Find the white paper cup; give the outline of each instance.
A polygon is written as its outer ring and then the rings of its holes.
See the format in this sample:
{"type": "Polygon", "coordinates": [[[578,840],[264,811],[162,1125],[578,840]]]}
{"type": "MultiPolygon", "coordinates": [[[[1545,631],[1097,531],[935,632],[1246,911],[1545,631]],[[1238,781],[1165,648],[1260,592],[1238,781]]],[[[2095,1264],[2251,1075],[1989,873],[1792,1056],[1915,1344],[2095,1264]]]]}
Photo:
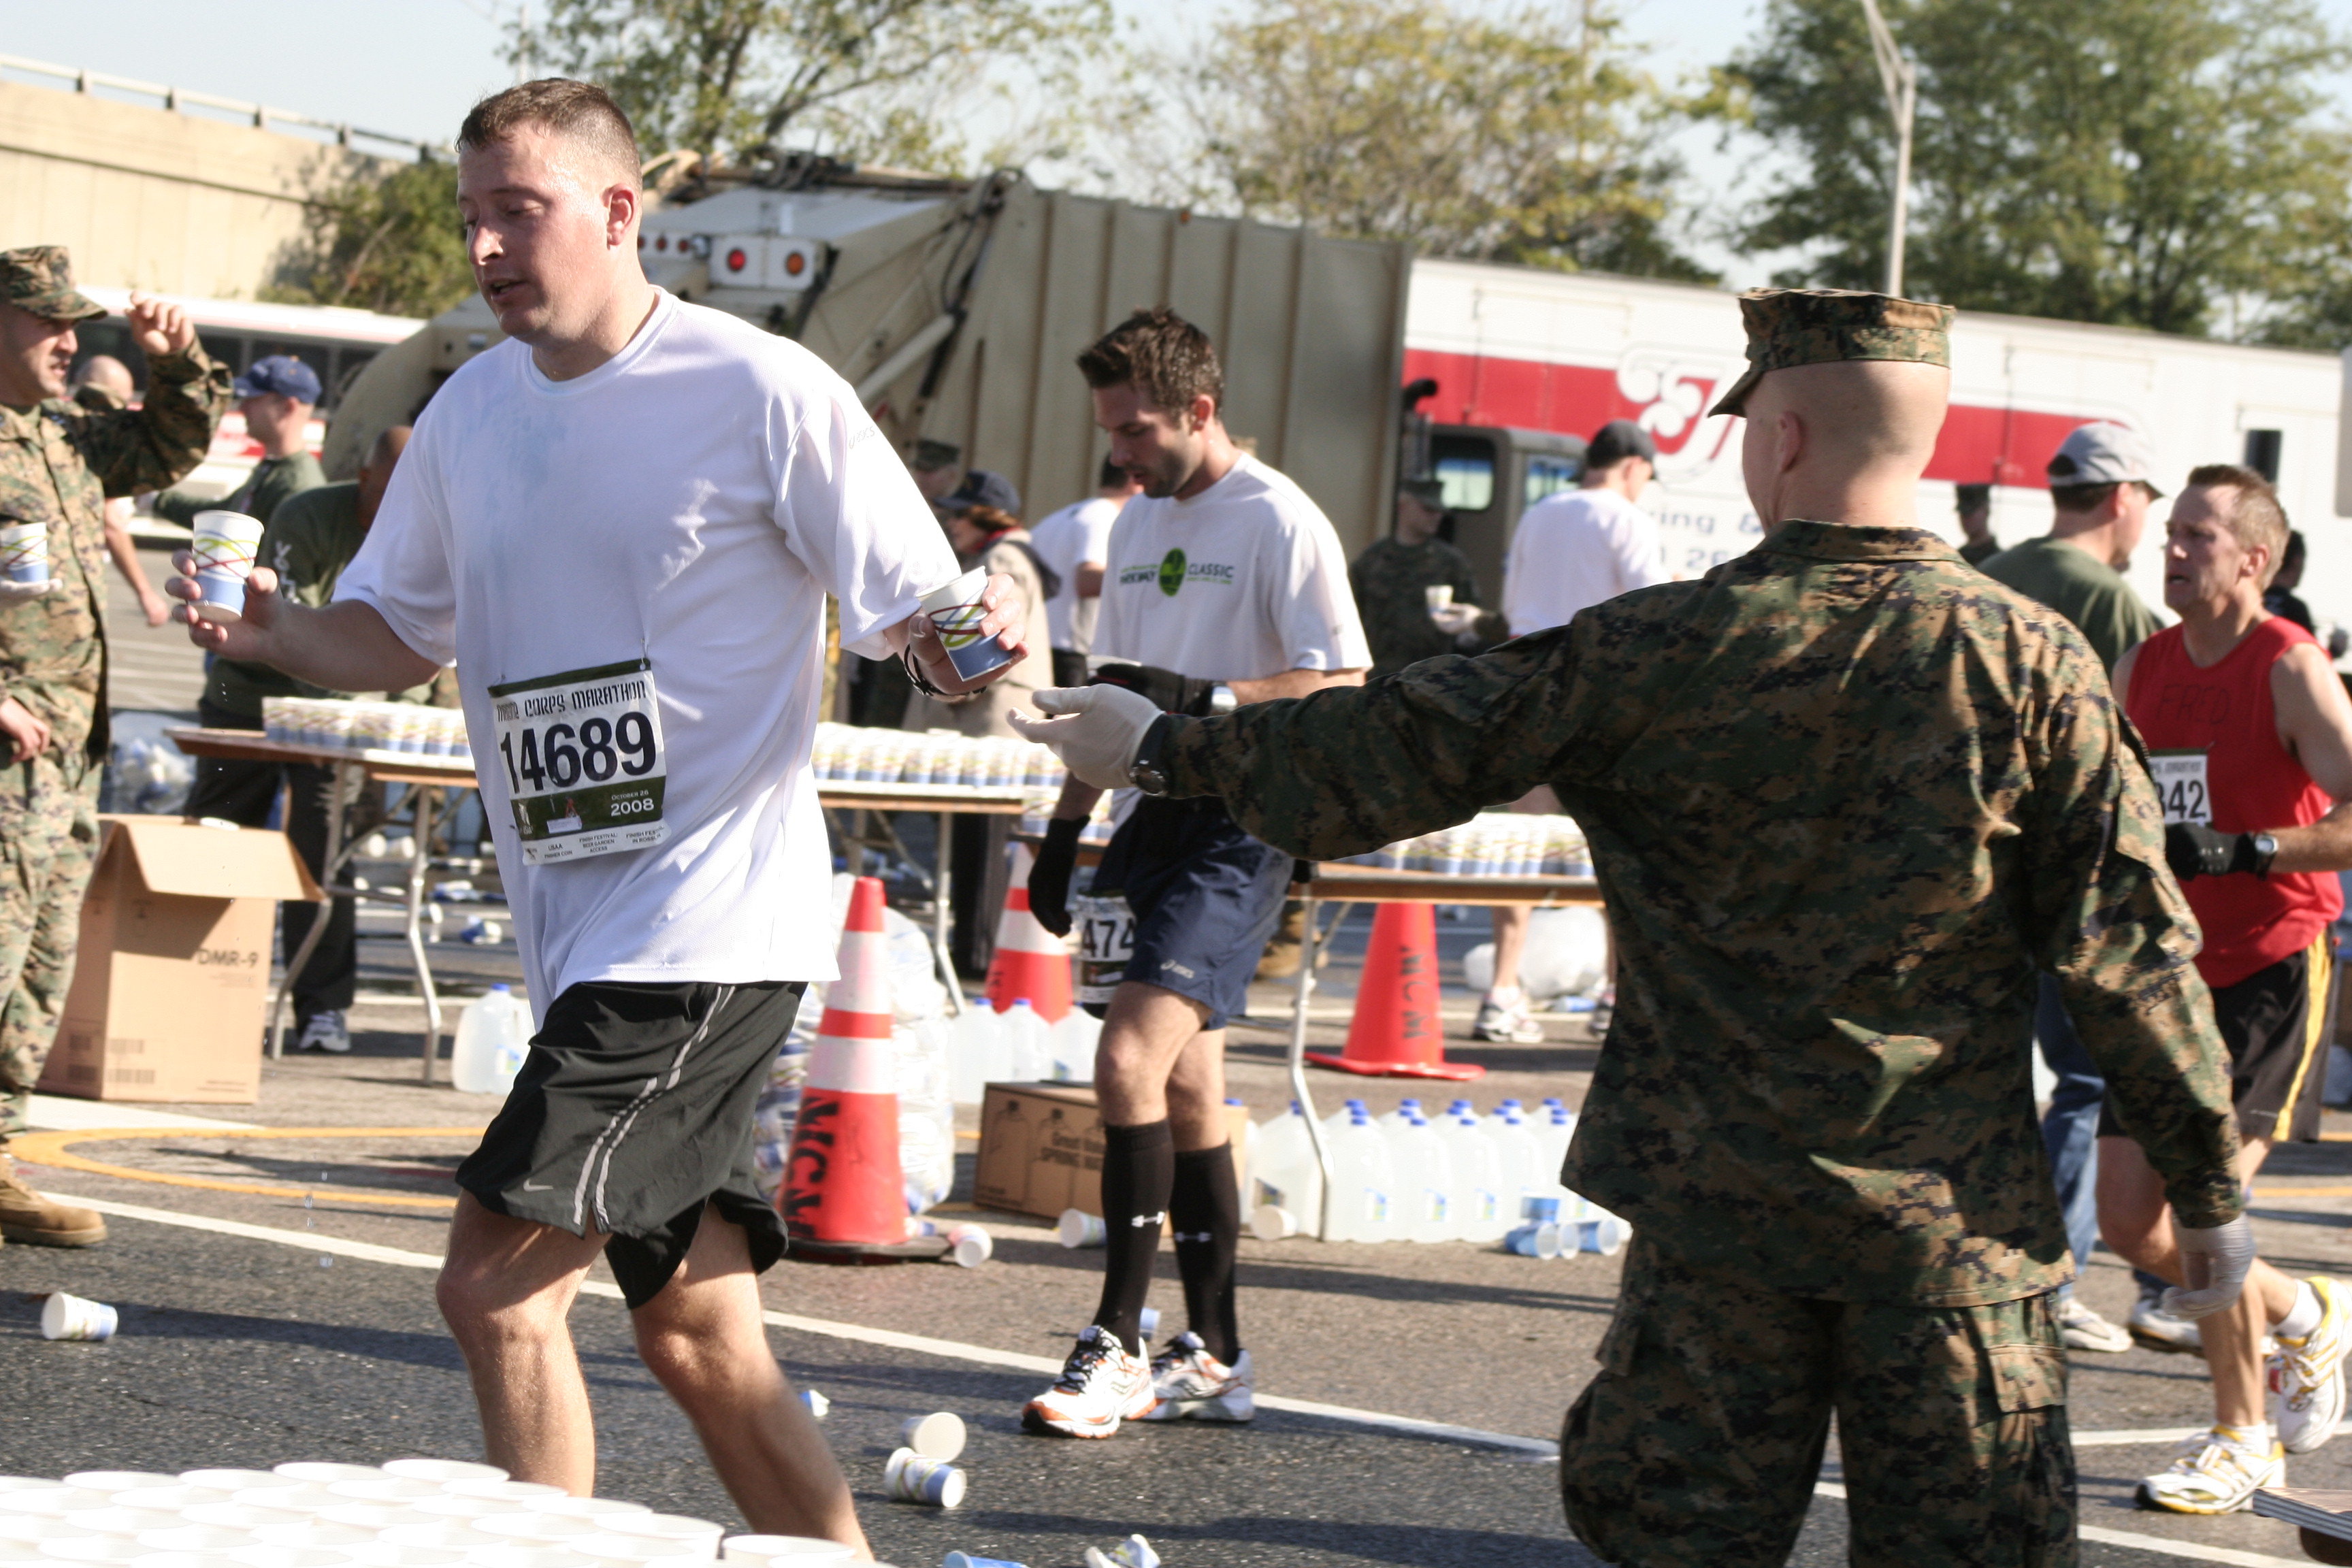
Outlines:
{"type": "Polygon", "coordinates": [[[421,1516],[434,1519],[467,1521],[491,1517],[531,1511],[532,1500],[481,1498],[445,1495],[439,1497],[417,1500],[411,1507],[421,1516]]]}
{"type": "Polygon", "coordinates": [[[484,1517],[475,1521],[474,1528],[504,1539],[526,1542],[558,1542],[574,1538],[604,1533],[600,1521],[533,1510],[484,1517]]]}
{"type": "Polygon", "coordinates": [[[122,1470],[91,1470],[71,1473],[63,1478],[63,1484],[115,1494],[137,1490],[175,1487],[181,1484],[178,1476],[154,1472],[122,1470]]]}
{"type": "Polygon", "coordinates": [[[1251,1234],[1257,1239],[1263,1241],[1277,1241],[1296,1236],[1299,1229],[1298,1220],[1287,1210],[1273,1204],[1265,1204],[1253,1210],[1250,1220],[1251,1234]]]}
{"type": "Polygon", "coordinates": [[[53,1489],[64,1484],[56,1479],[24,1476],[0,1476],[0,1496],[20,1491],[53,1489]]]}
{"type": "Polygon", "coordinates": [[[237,1493],[226,1503],[200,1505],[182,1511],[182,1519],[188,1523],[208,1524],[249,1531],[264,1524],[300,1522],[310,1516],[297,1510],[270,1507],[249,1500],[254,1497],[270,1495],[267,1492],[256,1490],[237,1493]]]}
{"type": "Polygon", "coordinates": [[[142,1532],[134,1539],[158,1552],[188,1552],[216,1554],[257,1542],[251,1532],[213,1526],[182,1524],[174,1527],[142,1532]]]}
{"type": "Polygon", "coordinates": [[[1063,1212],[1057,1222],[1057,1234],[1062,1246],[1071,1249],[1099,1247],[1107,1245],[1107,1227],[1103,1217],[1087,1214],[1076,1207],[1063,1212]]]}
{"type": "Polygon", "coordinates": [[[111,1503],[96,1509],[77,1510],[64,1516],[67,1522],[106,1534],[133,1537],[142,1531],[172,1529],[182,1523],[182,1516],[170,1510],[142,1509],[118,1503],[111,1503]]]}
{"type": "Polygon", "coordinates": [[[242,1568],[339,1568],[353,1560],[348,1552],[339,1549],[257,1544],[234,1550],[226,1554],[227,1560],[242,1568]]]}
{"type": "Polygon", "coordinates": [[[34,1542],[0,1537],[0,1563],[47,1563],[53,1561],[38,1544],[34,1542]]]}
{"type": "Polygon", "coordinates": [[[993,637],[982,639],[978,630],[987,613],[981,601],[989,574],[977,568],[921,596],[918,604],[931,618],[952,666],[966,680],[1012,663],[1013,653],[993,637]]]}
{"type": "Polygon", "coordinates": [[[478,1546],[501,1544],[503,1538],[473,1527],[470,1521],[449,1520],[440,1522],[395,1526],[379,1533],[378,1540],[393,1544],[465,1550],[478,1546]]]}
{"type": "MultiPolygon", "coordinates": [[[[191,1507],[231,1501],[231,1493],[226,1489],[176,1484],[169,1487],[139,1489],[135,1494],[116,1494],[117,1500],[134,1506],[182,1512],[191,1507]]],[[[5,1507],[5,1500],[0,1500],[0,1507],[5,1507]]]]}
{"type": "Polygon", "coordinates": [[[341,1549],[379,1539],[379,1531],[373,1529],[329,1522],[322,1520],[312,1520],[294,1524],[270,1524],[258,1527],[253,1532],[258,1543],[294,1547],[341,1549]]]}
{"type": "Polygon", "coordinates": [[[445,1489],[451,1495],[497,1499],[520,1500],[568,1495],[563,1488],[544,1483],[536,1483],[509,1479],[466,1479],[447,1483],[445,1489]]]}
{"type": "Polygon", "coordinates": [[[955,1460],[965,1448],[967,1438],[966,1425],[961,1416],[950,1412],[939,1412],[909,1418],[901,1423],[900,1446],[924,1458],[943,1462],[955,1460]]]}
{"type": "Polygon", "coordinates": [[[359,1501],[380,1502],[409,1501],[423,1498],[446,1495],[444,1483],[413,1478],[394,1477],[381,1472],[371,1476],[331,1482],[328,1489],[335,1495],[359,1501]]]}
{"type": "Polygon", "coordinates": [[[326,1483],[310,1482],[288,1489],[253,1493],[240,1492],[233,1496],[234,1501],[256,1503],[274,1510],[314,1516],[359,1500],[338,1496],[326,1483]]]}
{"type": "Polygon", "coordinates": [[[8,1521],[7,1534],[10,1538],[34,1542],[82,1538],[104,1533],[68,1521],[60,1516],[39,1514],[13,1515],[8,1521]]]}
{"type": "MultiPolygon", "coordinates": [[[[387,1475],[431,1481],[444,1485],[461,1480],[507,1480],[509,1474],[499,1467],[484,1463],[421,1457],[412,1457],[387,1461],[382,1468],[387,1475]]],[[[338,703],[337,708],[347,709],[350,705],[338,703]]]]}
{"type": "Polygon", "coordinates": [[[689,1568],[693,1564],[709,1562],[712,1554],[698,1543],[652,1538],[622,1537],[607,1533],[594,1538],[583,1538],[569,1547],[599,1562],[638,1565],[642,1568],[689,1568]]]}
{"type": "Polygon", "coordinates": [[[332,1509],[312,1517],[324,1523],[353,1526],[377,1531],[397,1525],[429,1521],[433,1516],[421,1512],[410,1503],[354,1501],[343,1506],[332,1509]]]}
{"type": "Polygon", "coordinates": [[[467,1563],[473,1568],[594,1568],[596,1560],[560,1546],[517,1542],[499,1546],[473,1548],[467,1554],[467,1563]]]}
{"type": "Polygon", "coordinates": [[[61,1482],[53,1482],[45,1487],[24,1489],[7,1493],[7,1507],[12,1513],[46,1515],[61,1519],[69,1513],[110,1506],[112,1500],[110,1494],[89,1489],[68,1486],[61,1482]]]}
{"type": "Polygon", "coordinates": [[[380,1541],[347,1549],[353,1561],[371,1568],[452,1568],[466,1562],[467,1553],[464,1550],[394,1545],[380,1541]]]}
{"type": "Polygon", "coordinates": [[[993,1243],[992,1234],[977,1224],[959,1224],[944,1233],[950,1247],[950,1256],[958,1266],[969,1268],[978,1267],[992,1258],[993,1243]]]}
{"type": "Polygon", "coordinates": [[[1431,584],[1424,587],[1426,607],[1433,612],[1449,606],[1453,604],[1454,588],[1449,584],[1431,584]]]}
{"type": "Polygon", "coordinates": [[[709,1555],[715,1555],[723,1530],[718,1523],[688,1516],[646,1512],[612,1516],[597,1521],[602,1531],[608,1536],[658,1540],[696,1544],[709,1555]]]}
{"type": "MultiPolygon", "coordinates": [[[[228,1560],[224,1553],[214,1552],[157,1551],[131,1560],[127,1568],[224,1568],[228,1560]]],[[[0,1556],[0,1561],[8,1561],[5,1556],[0,1556]]]]}
{"type": "Polygon", "coordinates": [[[106,1341],[116,1333],[120,1320],[115,1307],[56,1291],[49,1295],[42,1309],[40,1321],[44,1338],[52,1341],[106,1341]]]}
{"type": "Polygon", "coordinates": [[[824,1563],[849,1561],[854,1557],[854,1550],[846,1544],[823,1538],[769,1535],[742,1535],[724,1538],[721,1549],[721,1561],[751,1563],[774,1563],[798,1568],[824,1563]]]}
{"type": "Polygon", "coordinates": [[[805,1389],[800,1392],[799,1398],[813,1417],[820,1421],[824,1419],[830,1408],[831,1401],[825,1394],[816,1389],[805,1389]]]}
{"type": "Polygon", "coordinates": [[[184,1484],[217,1489],[229,1493],[271,1487],[300,1484],[290,1478],[279,1477],[274,1471],[227,1468],[197,1468],[180,1473],[177,1479],[184,1484]]]}
{"type": "Polygon", "coordinates": [[[558,1498],[530,1500],[530,1510],[536,1513],[582,1519],[599,1519],[614,1515],[651,1512],[646,1505],[616,1499],[592,1497],[565,1496],[558,1498]]]}
{"type": "Polygon", "coordinates": [[[265,526],[258,519],[222,509],[196,513],[191,551],[203,600],[194,612],[210,620],[240,619],[246,584],[255,565],[265,526]]]}
{"type": "Polygon", "coordinates": [[[49,581],[48,531],[46,523],[17,523],[0,528],[0,576],[12,583],[29,586],[49,581]]]}
{"type": "Polygon", "coordinates": [[[303,1482],[328,1485],[339,1481],[362,1479],[382,1476],[384,1472],[377,1467],[339,1462],[315,1461],[293,1461],[273,1467],[273,1474],[303,1482]]]}
{"type": "Polygon", "coordinates": [[[885,1466],[885,1493],[893,1500],[924,1504],[950,1510],[961,1506],[968,1485],[963,1472],[950,1463],[925,1458],[910,1448],[903,1447],[895,1450],[885,1466]]]}
{"type": "Polygon", "coordinates": [[[47,1556],[55,1562],[100,1564],[126,1564],[139,1557],[150,1554],[152,1549],[142,1545],[130,1536],[116,1534],[94,1534],[68,1539],[43,1541],[42,1545],[47,1556]]]}

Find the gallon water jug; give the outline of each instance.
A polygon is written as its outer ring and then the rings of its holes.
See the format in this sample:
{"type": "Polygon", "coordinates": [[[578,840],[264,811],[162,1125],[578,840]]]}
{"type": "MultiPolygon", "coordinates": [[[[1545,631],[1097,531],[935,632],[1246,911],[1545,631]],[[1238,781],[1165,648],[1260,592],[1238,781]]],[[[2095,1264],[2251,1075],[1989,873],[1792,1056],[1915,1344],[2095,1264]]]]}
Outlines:
{"type": "Polygon", "coordinates": [[[1255,1229],[1259,1210],[1276,1207],[1289,1215],[1297,1235],[1319,1236],[1322,1212],[1323,1179],[1302,1109],[1295,1100],[1287,1111],[1261,1124],[1250,1159],[1245,1204],[1255,1229]]]}
{"type": "Polygon", "coordinates": [[[1403,1207],[1399,1228],[1402,1238],[1423,1243],[1456,1240],[1460,1228],[1454,1211],[1454,1181],[1449,1150],[1438,1133],[1423,1119],[1415,1115],[1404,1123],[1383,1129],[1389,1140],[1397,1187],[1403,1207]]]}
{"type": "Polygon", "coordinates": [[[1501,1156],[1478,1120],[1471,1116],[1448,1117],[1436,1130],[1447,1145],[1454,1186],[1454,1209],[1460,1238],[1483,1244],[1499,1241],[1513,1226],[1514,1215],[1505,1197],[1501,1156]]]}
{"type": "Polygon", "coordinates": [[[1501,1159],[1502,1194],[1508,1221],[1516,1226],[1524,1217],[1524,1201],[1549,1190],[1556,1181],[1557,1172],[1544,1170],[1542,1148],[1534,1133],[1515,1110],[1502,1110],[1483,1124],[1501,1159]]]}
{"type": "Polygon", "coordinates": [[[1375,1119],[1386,1132],[1407,1126],[1412,1121],[1426,1118],[1418,1098],[1405,1097],[1401,1100],[1397,1109],[1375,1119]]]}
{"type": "Polygon", "coordinates": [[[1010,1076],[1014,1081],[1037,1082],[1053,1080],[1054,1069],[1048,1026],[1025,1000],[1016,1000],[999,1018],[1008,1050],[1010,1076]]]}
{"type": "Polygon", "coordinates": [[[1345,1100],[1339,1110],[1323,1119],[1323,1127],[1328,1138],[1346,1129],[1353,1120],[1360,1116],[1369,1119],[1370,1113],[1365,1102],[1360,1099],[1351,1098],[1345,1100]]]}
{"type": "Polygon", "coordinates": [[[1563,1222],[1573,1219],[1574,1195],[1559,1182],[1559,1176],[1578,1119],[1562,1106],[1555,1106],[1547,1118],[1539,1118],[1530,1129],[1539,1147],[1539,1182],[1534,1190],[1537,1194],[1559,1200],[1558,1218],[1563,1222]]]}
{"type": "Polygon", "coordinates": [[[1054,1065],[1055,1081],[1077,1084],[1091,1084],[1094,1080],[1096,1057],[1102,1023],[1080,1008],[1075,1008],[1049,1029],[1049,1050],[1054,1065]]]}
{"type": "Polygon", "coordinates": [[[452,1056],[452,1075],[455,1087],[462,1092],[505,1094],[509,1090],[526,1056],[532,1029],[529,1008],[504,984],[493,985],[489,993],[467,1005],[459,1017],[452,1056]]]}
{"type": "Polygon", "coordinates": [[[1360,1114],[1330,1137],[1334,1174],[1330,1239],[1344,1241],[1386,1241],[1397,1238],[1395,1182],[1387,1140],[1368,1115],[1360,1114]]]}
{"type": "Polygon", "coordinates": [[[979,1104],[982,1101],[984,1083],[1010,1080],[1003,1032],[998,1014],[985,1005],[967,1005],[954,1022],[955,1035],[950,1059],[950,1091],[953,1101],[960,1104],[979,1104]]]}

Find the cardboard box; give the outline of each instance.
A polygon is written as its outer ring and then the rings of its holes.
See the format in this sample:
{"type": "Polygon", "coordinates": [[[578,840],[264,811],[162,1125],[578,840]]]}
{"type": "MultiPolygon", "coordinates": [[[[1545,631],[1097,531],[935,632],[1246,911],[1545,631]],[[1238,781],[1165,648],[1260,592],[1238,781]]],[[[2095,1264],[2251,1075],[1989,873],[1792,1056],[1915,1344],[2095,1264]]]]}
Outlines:
{"type": "MultiPolygon", "coordinates": [[[[1092,1087],[1050,1083],[991,1083],[984,1087],[973,1202],[981,1207],[1053,1219],[1072,1207],[1095,1215],[1101,1214],[1100,1176],[1103,1145],[1100,1118],[1092,1087]]],[[[1244,1107],[1226,1106],[1238,1181],[1245,1152],[1249,1120],[1244,1107]]]]}
{"type": "Polygon", "coordinates": [[[105,1100],[252,1103],[257,1093],[278,900],[320,900],[322,895],[283,833],[200,826],[176,816],[102,816],[100,853],[82,908],[78,963],[59,1036],[37,1086],[42,1092],[105,1100]]]}

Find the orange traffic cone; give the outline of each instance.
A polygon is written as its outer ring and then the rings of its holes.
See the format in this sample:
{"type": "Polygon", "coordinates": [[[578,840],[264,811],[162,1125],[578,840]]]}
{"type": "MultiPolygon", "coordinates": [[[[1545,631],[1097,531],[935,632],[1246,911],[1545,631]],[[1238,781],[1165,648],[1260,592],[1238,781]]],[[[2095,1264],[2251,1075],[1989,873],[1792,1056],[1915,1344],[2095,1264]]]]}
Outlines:
{"type": "Polygon", "coordinates": [[[1074,1007],[1070,959],[1066,943],[1047,931],[1031,911],[1027,886],[1034,858],[1026,845],[1016,844],[1006,899],[1001,916],[994,954],[986,981],[985,994],[994,1010],[1006,1013],[1016,1001],[1027,1000],[1033,1011],[1048,1025],[1060,1022],[1074,1007]]]}
{"type": "Polygon", "coordinates": [[[821,1023],[810,1051],[801,1106],[776,1202],[791,1239],[787,1256],[812,1262],[882,1262],[940,1256],[947,1244],[939,1237],[908,1238],[900,1153],[892,1037],[894,1018],[886,965],[882,883],[863,877],[855,884],[839,951],[840,977],[827,990],[821,1023]]]}
{"type": "Polygon", "coordinates": [[[1482,1077],[1486,1069],[1480,1066],[1449,1064],[1444,1060],[1434,924],[1434,906],[1427,903],[1388,903],[1378,907],[1346,1046],[1341,1056],[1309,1051],[1305,1058],[1318,1065],[1364,1076],[1399,1076],[1465,1080],[1482,1077]]]}

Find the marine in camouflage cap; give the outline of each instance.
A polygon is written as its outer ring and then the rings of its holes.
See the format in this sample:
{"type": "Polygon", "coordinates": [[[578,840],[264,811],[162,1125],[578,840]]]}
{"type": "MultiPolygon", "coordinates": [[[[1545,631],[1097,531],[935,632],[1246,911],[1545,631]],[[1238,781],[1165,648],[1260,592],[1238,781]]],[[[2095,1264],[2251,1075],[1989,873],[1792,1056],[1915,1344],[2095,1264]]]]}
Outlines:
{"type": "Polygon", "coordinates": [[[58,246],[34,246],[0,252],[0,300],[37,317],[53,321],[75,321],[104,316],[107,312],[104,307],[74,288],[68,248],[58,246]]]}
{"type": "Polygon", "coordinates": [[[1846,290],[1757,289],[1742,294],[1739,300],[1748,335],[1748,368],[1710,411],[1710,415],[1742,415],[1747,397],[1768,372],[1822,363],[1870,360],[1916,363],[1950,367],[1948,332],[1954,309],[1879,293],[1846,290]]]}

